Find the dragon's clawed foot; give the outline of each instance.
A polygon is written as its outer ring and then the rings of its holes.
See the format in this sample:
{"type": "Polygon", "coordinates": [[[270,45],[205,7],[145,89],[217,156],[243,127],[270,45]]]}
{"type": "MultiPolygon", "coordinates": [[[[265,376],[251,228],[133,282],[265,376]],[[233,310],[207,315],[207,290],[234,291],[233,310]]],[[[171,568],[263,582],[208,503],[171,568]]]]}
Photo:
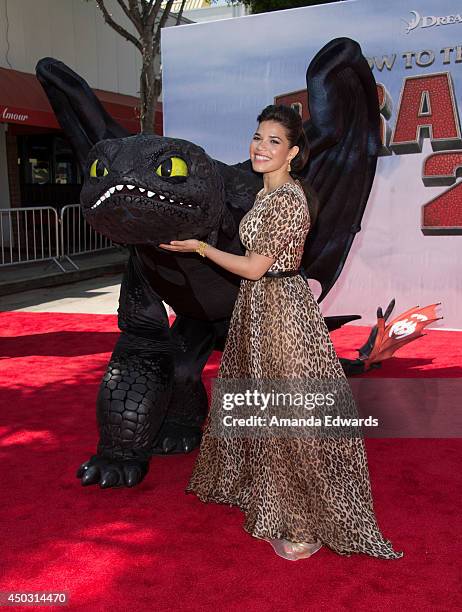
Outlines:
{"type": "Polygon", "coordinates": [[[81,484],[84,486],[95,484],[99,484],[100,488],[121,487],[132,487],[140,483],[144,478],[148,472],[150,463],[136,459],[119,460],[111,459],[107,459],[98,455],[93,455],[90,459],[82,464],[77,471],[76,477],[81,479],[81,484]]]}
{"type": "Polygon", "coordinates": [[[189,427],[173,423],[169,423],[164,425],[152,448],[152,454],[162,454],[185,453],[189,453],[199,445],[201,440],[201,430],[197,427],[189,427]]]}

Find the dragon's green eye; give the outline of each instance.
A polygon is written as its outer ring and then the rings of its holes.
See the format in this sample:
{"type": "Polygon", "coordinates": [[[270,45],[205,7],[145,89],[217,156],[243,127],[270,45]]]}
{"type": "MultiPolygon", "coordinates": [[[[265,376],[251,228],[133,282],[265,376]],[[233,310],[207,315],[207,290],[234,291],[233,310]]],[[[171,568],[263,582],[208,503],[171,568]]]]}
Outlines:
{"type": "Polygon", "coordinates": [[[170,157],[162,162],[156,169],[156,174],[163,177],[184,176],[188,176],[188,168],[186,162],[182,158],[176,157],[170,157]]]}
{"type": "Polygon", "coordinates": [[[106,176],[108,173],[108,171],[104,164],[98,159],[96,159],[92,164],[90,170],[90,176],[94,178],[100,178],[106,176]]]}

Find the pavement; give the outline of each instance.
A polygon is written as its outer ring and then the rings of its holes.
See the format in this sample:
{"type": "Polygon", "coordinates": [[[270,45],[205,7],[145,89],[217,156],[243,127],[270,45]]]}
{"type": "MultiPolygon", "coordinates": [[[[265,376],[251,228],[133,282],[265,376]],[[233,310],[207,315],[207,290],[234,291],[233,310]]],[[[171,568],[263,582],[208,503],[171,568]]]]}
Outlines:
{"type": "Polygon", "coordinates": [[[0,311],[49,312],[109,314],[117,314],[120,285],[128,257],[128,250],[120,246],[107,250],[80,255],[72,256],[72,262],[65,258],[57,260],[66,271],[64,272],[54,260],[7,266],[0,266],[0,311]]]}
{"type": "Polygon", "coordinates": [[[4,310],[3,305],[6,296],[17,293],[47,287],[51,287],[94,278],[108,274],[121,274],[125,268],[128,257],[128,250],[119,246],[108,250],[76,256],[71,256],[75,266],[66,258],[60,258],[59,263],[65,268],[64,272],[55,261],[51,260],[31,263],[0,266],[0,310],[4,310]]]}
{"type": "MultiPolygon", "coordinates": [[[[72,258],[81,269],[63,273],[54,262],[43,262],[39,264],[29,264],[0,267],[0,311],[77,313],[86,314],[117,314],[120,286],[128,255],[126,249],[72,258]]],[[[173,310],[164,302],[168,314],[173,314],[173,310]]]]}
{"type": "Polygon", "coordinates": [[[96,278],[50,287],[44,287],[28,291],[23,291],[0,297],[0,311],[45,312],[107,314],[116,314],[117,310],[122,274],[107,274],[96,278]]]}

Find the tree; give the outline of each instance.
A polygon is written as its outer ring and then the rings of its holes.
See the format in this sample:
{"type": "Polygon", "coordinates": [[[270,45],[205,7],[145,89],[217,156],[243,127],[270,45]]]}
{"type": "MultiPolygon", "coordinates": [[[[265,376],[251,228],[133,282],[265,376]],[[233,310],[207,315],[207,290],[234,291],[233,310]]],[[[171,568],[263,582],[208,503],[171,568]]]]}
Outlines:
{"type": "MultiPolygon", "coordinates": [[[[114,20],[107,6],[109,0],[94,0],[102,13],[105,22],[128,41],[135,45],[142,55],[142,67],[140,77],[140,125],[142,133],[153,133],[157,100],[162,90],[162,81],[160,72],[156,75],[155,61],[160,52],[160,32],[165,25],[173,4],[174,0],[168,0],[164,9],[160,8],[162,0],[117,0],[124,13],[134,26],[139,37],[134,36],[125,28],[114,20]]],[[[176,26],[180,23],[186,0],[181,0],[181,6],[179,11],[176,15],[176,26]]]]}

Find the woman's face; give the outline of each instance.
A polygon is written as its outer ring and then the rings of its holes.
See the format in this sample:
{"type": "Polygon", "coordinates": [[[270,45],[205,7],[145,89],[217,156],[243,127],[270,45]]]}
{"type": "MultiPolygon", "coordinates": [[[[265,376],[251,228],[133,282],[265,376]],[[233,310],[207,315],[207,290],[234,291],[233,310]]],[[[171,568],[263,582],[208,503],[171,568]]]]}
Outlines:
{"type": "Polygon", "coordinates": [[[278,122],[273,120],[267,120],[260,123],[250,143],[250,158],[254,171],[263,173],[276,171],[287,167],[289,159],[293,159],[298,152],[299,146],[290,147],[284,126],[278,122]]]}

